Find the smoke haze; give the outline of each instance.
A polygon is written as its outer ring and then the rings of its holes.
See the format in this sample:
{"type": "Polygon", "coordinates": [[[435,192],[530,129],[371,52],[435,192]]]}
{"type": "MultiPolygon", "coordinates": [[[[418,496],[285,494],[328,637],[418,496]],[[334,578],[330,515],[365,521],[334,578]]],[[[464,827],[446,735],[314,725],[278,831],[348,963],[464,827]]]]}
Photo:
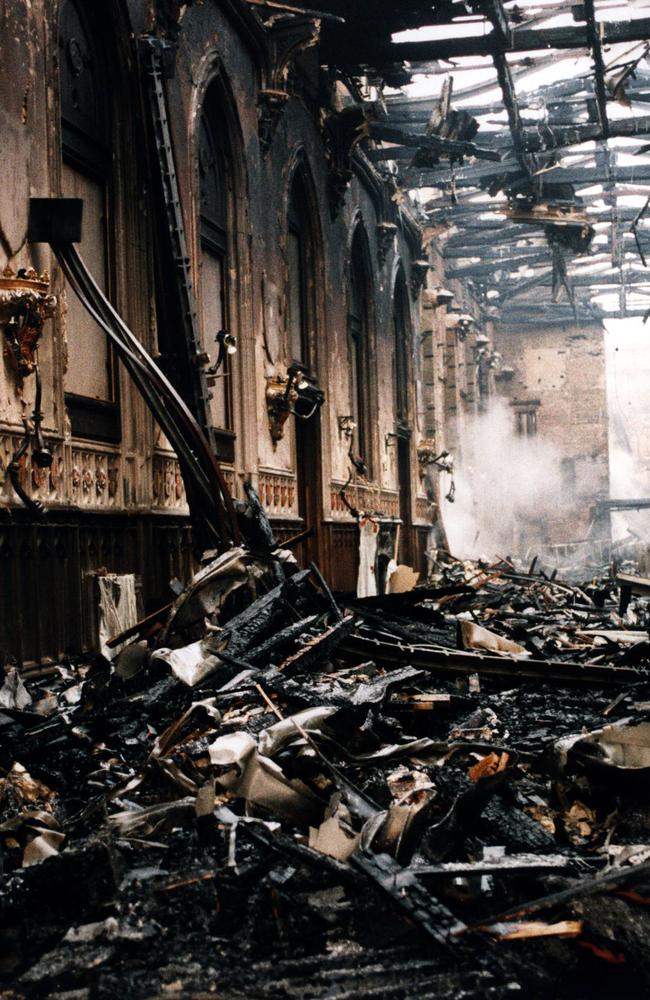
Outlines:
{"type": "MultiPolygon", "coordinates": [[[[487,412],[467,421],[463,429],[460,458],[456,457],[456,498],[454,503],[442,500],[442,512],[451,552],[461,558],[484,556],[490,559],[512,555],[525,556],[532,540],[544,533],[545,524],[560,516],[571,499],[564,494],[560,452],[541,436],[525,437],[515,433],[512,410],[506,402],[496,399],[487,412]]],[[[442,483],[443,493],[447,491],[449,479],[445,476],[442,483]]]]}

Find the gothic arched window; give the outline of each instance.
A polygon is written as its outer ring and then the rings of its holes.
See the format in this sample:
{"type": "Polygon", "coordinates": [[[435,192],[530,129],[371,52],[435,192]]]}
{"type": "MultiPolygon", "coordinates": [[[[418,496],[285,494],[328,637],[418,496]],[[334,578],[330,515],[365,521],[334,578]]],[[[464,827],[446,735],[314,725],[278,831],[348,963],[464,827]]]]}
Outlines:
{"type": "Polygon", "coordinates": [[[398,424],[407,424],[409,415],[408,397],[409,383],[409,349],[410,327],[409,299],[404,272],[400,267],[395,283],[393,302],[394,352],[395,417],[398,424]]]}
{"type": "MultiPolygon", "coordinates": [[[[80,198],[84,201],[81,253],[97,282],[110,297],[113,293],[113,270],[114,236],[112,222],[115,194],[113,170],[114,152],[113,115],[106,32],[102,30],[100,19],[87,17],[85,5],[74,0],[65,0],[61,10],[59,28],[59,60],[61,111],[62,190],[65,196],[80,198]]],[[[104,440],[119,440],[120,420],[115,359],[103,332],[87,313],[72,291],[67,294],[67,329],[68,361],[64,384],[73,435],[104,440]]]]}
{"type": "MultiPolygon", "coordinates": [[[[203,342],[205,349],[212,359],[219,355],[217,340],[221,331],[227,331],[229,326],[228,301],[230,169],[224,141],[227,131],[213,94],[208,93],[200,124],[199,139],[200,225],[201,262],[200,291],[203,342]]],[[[232,461],[234,457],[232,370],[231,358],[224,352],[222,364],[211,380],[211,416],[219,441],[219,457],[232,461]]]]}
{"type": "Polygon", "coordinates": [[[368,254],[367,242],[362,228],[358,224],[352,243],[348,292],[348,338],[350,362],[350,382],[352,415],[356,426],[354,438],[354,447],[370,469],[371,457],[369,379],[368,364],[370,324],[369,319],[370,300],[368,254]]]}
{"type": "Polygon", "coordinates": [[[315,314],[314,291],[314,250],[308,198],[304,181],[299,167],[293,178],[289,201],[287,247],[288,281],[287,309],[288,345],[291,361],[301,364],[305,370],[310,371],[314,366],[315,345],[314,340],[315,314]]]}

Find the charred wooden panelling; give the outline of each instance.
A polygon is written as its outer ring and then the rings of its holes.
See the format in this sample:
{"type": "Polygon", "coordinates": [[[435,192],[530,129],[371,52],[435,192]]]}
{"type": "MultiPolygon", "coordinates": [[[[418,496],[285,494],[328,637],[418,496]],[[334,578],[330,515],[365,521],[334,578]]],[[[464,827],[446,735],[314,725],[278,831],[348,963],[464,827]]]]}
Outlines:
{"type": "Polygon", "coordinates": [[[33,661],[42,657],[97,650],[97,600],[95,580],[98,571],[138,574],[141,578],[145,608],[150,611],[168,602],[171,596],[169,581],[175,577],[185,582],[189,579],[193,568],[190,531],[186,522],[177,518],[115,515],[58,515],[35,525],[19,511],[0,525],[0,564],[2,568],[0,587],[0,657],[5,660],[33,661]]]}

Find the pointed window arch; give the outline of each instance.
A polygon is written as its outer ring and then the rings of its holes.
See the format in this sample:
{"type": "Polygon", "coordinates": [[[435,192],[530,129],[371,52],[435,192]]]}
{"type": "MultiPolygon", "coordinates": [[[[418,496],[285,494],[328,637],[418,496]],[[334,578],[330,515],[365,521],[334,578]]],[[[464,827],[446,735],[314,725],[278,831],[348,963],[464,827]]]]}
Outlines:
{"type": "Polygon", "coordinates": [[[315,368],[315,332],[316,318],[315,295],[315,251],[310,206],[303,166],[299,165],[294,173],[289,196],[287,242],[287,267],[288,275],[287,308],[288,350],[292,362],[298,363],[309,373],[315,368]]]}
{"type": "Polygon", "coordinates": [[[409,362],[410,320],[409,298],[404,271],[401,265],[396,276],[393,300],[394,356],[394,385],[395,397],[394,401],[396,422],[403,425],[407,425],[409,418],[409,392],[410,366],[409,362]]]}
{"type": "MultiPolygon", "coordinates": [[[[221,331],[229,331],[229,272],[232,175],[227,125],[221,108],[217,82],[208,88],[199,125],[198,152],[200,199],[200,212],[199,225],[201,254],[200,293],[203,347],[213,360],[220,356],[218,339],[221,331]]],[[[234,460],[233,404],[233,365],[229,355],[223,352],[221,364],[211,379],[211,414],[213,425],[218,434],[220,457],[228,461],[234,460]]]]}
{"type": "Polygon", "coordinates": [[[350,379],[351,411],[355,425],[353,445],[370,471],[371,455],[369,371],[370,303],[370,284],[369,255],[366,236],[362,224],[357,224],[352,242],[348,286],[348,340],[350,364],[350,379]]]}
{"type": "MultiPolygon", "coordinates": [[[[112,66],[108,56],[108,26],[99,18],[88,18],[86,6],[77,0],[63,0],[59,23],[59,68],[61,116],[62,191],[65,196],[84,199],[84,211],[81,252],[98,283],[111,298],[115,296],[113,263],[116,239],[113,223],[116,188],[113,165],[115,148],[113,90],[110,84],[112,66]]],[[[73,435],[102,440],[120,440],[120,422],[116,360],[104,333],[88,315],[75,295],[68,292],[66,322],[68,349],[68,363],[64,386],[73,435]]]]}

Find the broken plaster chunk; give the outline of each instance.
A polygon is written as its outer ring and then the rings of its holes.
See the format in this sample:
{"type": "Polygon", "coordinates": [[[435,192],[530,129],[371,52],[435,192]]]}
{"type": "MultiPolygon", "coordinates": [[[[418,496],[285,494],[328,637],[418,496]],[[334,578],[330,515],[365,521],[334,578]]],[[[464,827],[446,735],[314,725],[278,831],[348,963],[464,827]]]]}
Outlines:
{"type": "Polygon", "coordinates": [[[22,866],[26,868],[37,863],[42,861],[46,858],[58,854],[61,846],[65,840],[65,834],[59,831],[54,830],[42,829],[26,846],[23,855],[22,866]]]}
{"type": "Polygon", "coordinates": [[[461,620],[460,625],[462,644],[464,649],[484,650],[500,654],[507,654],[525,657],[530,656],[529,652],[519,644],[496,634],[485,628],[471,621],[461,620]]]}
{"type": "Polygon", "coordinates": [[[249,806],[261,807],[282,818],[293,821],[301,825],[316,825],[322,818],[323,806],[319,799],[300,781],[287,779],[279,766],[269,758],[259,754],[256,740],[246,732],[240,731],[219,738],[208,748],[212,765],[220,770],[216,778],[217,786],[246,801],[249,806]]]}
{"type": "Polygon", "coordinates": [[[0,707],[10,709],[22,711],[29,707],[32,703],[32,698],[23,683],[17,668],[13,667],[6,672],[4,683],[0,691],[0,707]]]}
{"type": "Polygon", "coordinates": [[[155,651],[152,655],[152,660],[160,660],[168,664],[175,677],[190,687],[195,686],[219,668],[224,663],[218,656],[205,650],[203,641],[200,640],[189,645],[178,649],[162,648],[155,651]]]}
{"type": "Polygon", "coordinates": [[[330,801],[324,821],[319,827],[311,827],[309,833],[309,847],[338,860],[344,862],[357,850],[360,842],[360,834],[353,829],[350,811],[341,801],[340,793],[335,793],[330,801]]]}
{"type": "Polygon", "coordinates": [[[338,708],[334,706],[319,706],[308,709],[286,718],[263,730],[259,734],[259,751],[266,756],[271,757],[284,747],[298,739],[303,739],[299,729],[309,733],[320,733],[330,717],[336,714],[338,708]]]}
{"type": "Polygon", "coordinates": [[[419,578],[419,572],[414,571],[411,567],[404,565],[397,565],[393,570],[390,576],[388,592],[392,594],[405,593],[414,590],[419,578]]]}

